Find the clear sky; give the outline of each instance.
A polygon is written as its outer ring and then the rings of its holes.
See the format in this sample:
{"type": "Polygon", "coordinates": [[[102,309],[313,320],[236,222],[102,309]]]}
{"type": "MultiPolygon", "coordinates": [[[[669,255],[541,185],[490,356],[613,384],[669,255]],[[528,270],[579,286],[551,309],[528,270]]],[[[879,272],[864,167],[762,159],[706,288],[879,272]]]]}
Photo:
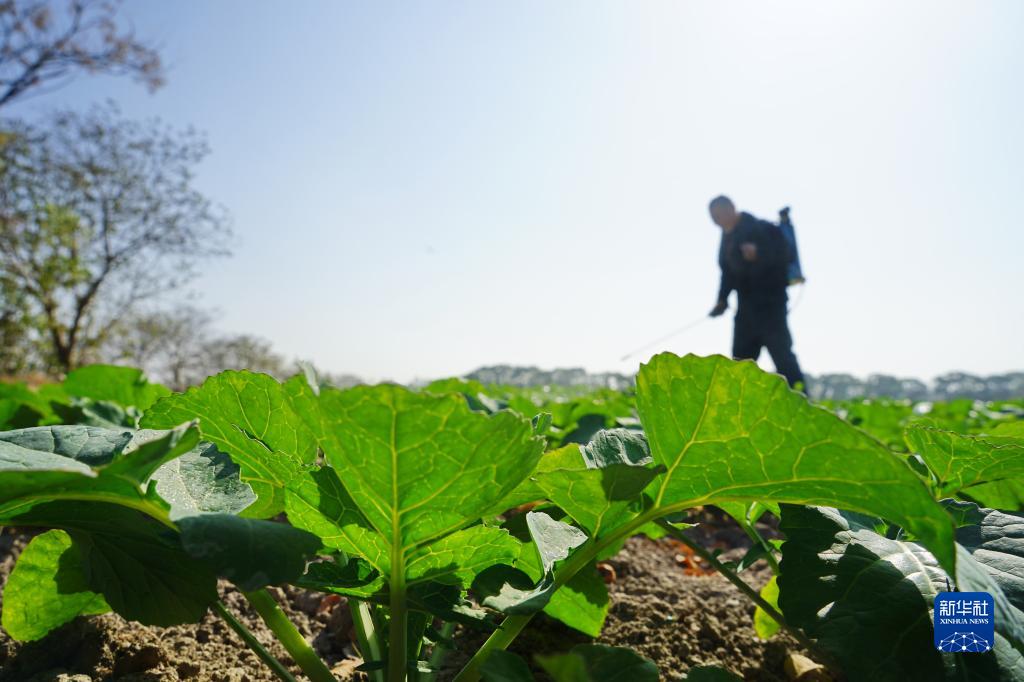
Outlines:
{"type": "MultiPolygon", "coordinates": [[[[991,373],[1024,367],[1024,228],[1017,203],[1024,189],[1023,2],[1005,1],[601,2],[129,2],[123,7],[141,36],[158,42],[169,68],[168,85],[153,96],[128,81],[92,77],[8,110],[24,116],[114,98],[128,116],[154,116],[207,131],[213,152],[201,169],[199,186],[231,211],[237,238],[233,259],[212,262],[195,286],[202,304],[221,310],[220,329],[262,335],[288,356],[307,358],[327,370],[401,380],[464,373],[480,365],[500,363],[626,371],[636,368],[621,355],[705,313],[715,302],[719,234],[706,215],[707,200],[723,191],[754,214],[771,219],[782,205],[791,204],[808,284],[790,320],[804,371],[931,376],[953,369],[991,373]]],[[[732,316],[705,322],[664,348],[706,354],[729,349],[732,316]]]]}

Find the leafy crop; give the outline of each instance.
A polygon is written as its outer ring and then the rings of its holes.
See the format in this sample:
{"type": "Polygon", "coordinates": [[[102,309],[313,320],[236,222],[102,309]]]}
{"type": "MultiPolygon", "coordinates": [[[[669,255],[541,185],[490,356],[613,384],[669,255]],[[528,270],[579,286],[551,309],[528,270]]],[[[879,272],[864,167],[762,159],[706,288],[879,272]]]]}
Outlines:
{"type": "MultiPolygon", "coordinates": [[[[233,622],[217,601],[216,578],[231,580],[242,590],[309,677],[324,681],[331,676],[264,591],[266,585],[287,583],[348,597],[367,674],[374,680],[432,679],[454,623],[491,632],[457,679],[530,679],[528,663],[503,651],[540,610],[594,637],[600,633],[610,598],[595,563],[615,553],[632,534],[673,535],[682,541],[680,513],[712,504],[734,516],[755,543],[748,558],[731,568],[697,545],[692,547],[757,603],[757,631],[767,638],[781,626],[854,679],[1024,679],[1020,525],[1024,440],[1010,419],[992,419],[992,434],[950,432],[939,421],[885,420],[884,442],[817,405],[749,362],[661,354],[640,368],[635,393],[548,396],[448,379],[418,391],[387,384],[339,390],[298,376],[284,382],[249,372],[224,372],[181,394],[172,394],[118,368],[99,368],[35,392],[16,386],[3,395],[22,406],[0,414],[37,414],[40,425],[0,432],[0,523],[51,529],[31,540],[5,590],[3,625],[15,638],[34,639],[76,616],[111,611],[156,626],[195,621],[211,607],[233,622]],[[946,583],[994,593],[1001,626],[994,655],[943,658],[930,646],[929,596],[946,583]],[[766,559],[779,576],[759,595],[736,572],[756,559],[766,559]],[[754,523],[764,514],[780,514],[786,538],[778,564],[777,547],[759,536],[754,523]],[[93,401],[82,425],[50,425],[73,399],[93,401]],[[122,413],[122,421],[90,422],[103,401],[122,413]]],[[[557,680],[658,679],[652,663],[625,650],[594,646],[530,661],[557,680]]],[[[250,638],[246,640],[282,678],[291,676],[250,638]]],[[[726,679],[727,673],[706,669],[693,676],[726,679]]]]}
{"type": "Polygon", "coordinates": [[[23,384],[0,384],[0,431],[54,424],[76,424],[111,427],[135,427],[142,412],[147,409],[157,400],[170,394],[166,387],[148,382],[141,371],[133,368],[102,365],[93,365],[71,371],[62,384],[47,384],[34,391],[23,384]]]}

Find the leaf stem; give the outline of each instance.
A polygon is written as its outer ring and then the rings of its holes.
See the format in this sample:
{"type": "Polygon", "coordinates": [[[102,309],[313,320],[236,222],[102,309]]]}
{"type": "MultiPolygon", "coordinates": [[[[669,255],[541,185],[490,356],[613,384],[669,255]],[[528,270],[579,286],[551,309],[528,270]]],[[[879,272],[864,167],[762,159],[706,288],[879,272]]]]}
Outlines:
{"type": "Polygon", "coordinates": [[[390,594],[390,608],[388,657],[387,668],[389,682],[402,682],[406,681],[408,615],[405,602],[406,596],[405,591],[404,576],[398,576],[392,575],[390,594]]]}
{"type": "Polygon", "coordinates": [[[249,629],[231,613],[219,599],[214,605],[214,610],[258,657],[284,682],[296,682],[294,677],[281,662],[270,653],[256,638],[249,629]]]}
{"type": "Polygon", "coordinates": [[[242,592],[246,598],[305,674],[313,682],[338,682],[330,670],[280,608],[276,601],[265,588],[251,592],[242,592]]]}
{"type": "MultiPolygon", "coordinates": [[[[374,606],[364,601],[349,598],[349,606],[359,647],[364,663],[368,663],[383,660],[383,652],[380,633],[374,613],[374,606]]],[[[384,670],[379,669],[366,672],[372,682],[384,682],[384,670]]]]}
{"type": "Polygon", "coordinates": [[[440,631],[440,639],[435,642],[428,660],[428,666],[431,671],[420,676],[424,682],[433,682],[437,677],[437,672],[447,655],[451,646],[446,640],[449,640],[454,633],[455,629],[455,622],[448,621],[443,624],[440,631]]]}
{"type": "MultiPolygon", "coordinates": [[[[408,614],[406,602],[405,557],[399,542],[395,540],[392,547],[389,586],[390,597],[389,604],[388,644],[387,657],[387,682],[404,682],[407,677],[407,661],[408,657],[407,644],[408,614]]],[[[400,538],[396,516],[394,538],[400,538]]]]}
{"type": "Polygon", "coordinates": [[[455,682],[476,682],[480,679],[481,667],[493,651],[506,649],[532,619],[532,614],[507,616],[496,631],[495,630],[452,681],[455,682]]]}
{"type": "Polygon", "coordinates": [[[774,549],[757,530],[753,522],[744,521],[739,523],[740,526],[752,541],[762,547],[765,551],[765,559],[771,568],[775,576],[779,575],[781,569],[778,561],[774,554],[774,549]]]}

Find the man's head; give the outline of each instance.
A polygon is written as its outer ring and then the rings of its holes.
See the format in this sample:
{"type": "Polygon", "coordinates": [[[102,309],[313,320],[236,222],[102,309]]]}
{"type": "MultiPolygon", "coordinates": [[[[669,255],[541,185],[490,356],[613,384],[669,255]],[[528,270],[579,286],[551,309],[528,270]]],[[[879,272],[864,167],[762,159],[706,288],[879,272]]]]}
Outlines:
{"type": "Polygon", "coordinates": [[[710,201],[709,209],[713,222],[726,231],[732,230],[739,222],[739,215],[731,199],[723,195],[719,195],[710,201]]]}

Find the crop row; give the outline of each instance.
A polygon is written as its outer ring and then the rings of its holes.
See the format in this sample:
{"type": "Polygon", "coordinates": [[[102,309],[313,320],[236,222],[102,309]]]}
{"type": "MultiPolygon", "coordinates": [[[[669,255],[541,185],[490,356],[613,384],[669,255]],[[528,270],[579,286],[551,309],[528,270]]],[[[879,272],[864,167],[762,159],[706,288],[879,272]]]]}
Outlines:
{"type": "MultiPolygon", "coordinates": [[[[0,415],[9,425],[40,424],[0,432],[0,524],[47,529],[25,549],[4,590],[3,627],[16,639],[32,641],[75,617],[112,611],[142,623],[162,626],[195,621],[215,609],[283,680],[293,678],[217,600],[218,578],[238,586],[310,680],[334,678],[283,614],[265,588],[283,583],[348,597],[367,674],[376,681],[433,680],[455,624],[492,633],[455,680],[533,679],[526,662],[505,649],[541,610],[590,636],[598,635],[608,609],[608,593],[595,568],[633,535],[673,536],[692,545],[758,604],[762,630],[785,628],[849,680],[1024,679],[1024,526],[1018,513],[1024,500],[1024,428],[1014,405],[972,407],[954,418],[965,433],[939,428],[911,406],[890,405],[884,441],[849,423],[859,406],[845,406],[847,419],[808,400],[750,362],[661,354],[641,367],[634,395],[611,392],[541,401],[527,391],[509,394],[458,381],[438,382],[419,392],[391,384],[335,389],[302,374],[283,382],[250,372],[225,372],[175,395],[122,368],[85,368],[62,385],[34,391],[13,386],[0,395],[0,415]],[[933,647],[930,617],[934,594],[952,587],[994,595],[997,637],[987,654],[942,654],[933,647]],[[685,511],[706,505],[723,508],[756,540],[750,555],[737,565],[725,564],[680,533],[685,511]],[[760,595],[745,585],[741,570],[756,559],[767,560],[778,576],[760,595]],[[755,524],[766,514],[778,516],[787,540],[780,546],[760,537],[755,524]]],[[[654,664],[628,650],[590,645],[532,661],[556,680],[658,679],[654,664]]]]}

